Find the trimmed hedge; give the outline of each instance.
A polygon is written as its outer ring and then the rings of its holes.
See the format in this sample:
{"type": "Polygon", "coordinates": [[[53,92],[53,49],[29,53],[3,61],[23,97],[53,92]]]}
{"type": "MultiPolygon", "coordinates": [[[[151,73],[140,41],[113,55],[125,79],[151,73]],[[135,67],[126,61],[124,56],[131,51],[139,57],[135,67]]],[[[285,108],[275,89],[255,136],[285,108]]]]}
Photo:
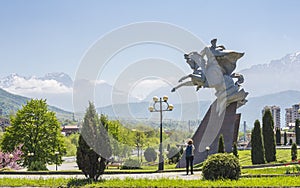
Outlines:
{"type": "Polygon", "coordinates": [[[241,169],[238,158],[231,154],[225,153],[218,153],[216,154],[210,155],[206,161],[204,163],[202,171],[204,179],[211,180],[225,179],[238,180],[240,176],[241,172],[241,169]]]}
{"type": "Polygon", "coordinates": [[[140,160],[129,159],[125,161],[123,167],[122,165],[121,169],[141,169],[141,165],[139,161],[140,160]]]}

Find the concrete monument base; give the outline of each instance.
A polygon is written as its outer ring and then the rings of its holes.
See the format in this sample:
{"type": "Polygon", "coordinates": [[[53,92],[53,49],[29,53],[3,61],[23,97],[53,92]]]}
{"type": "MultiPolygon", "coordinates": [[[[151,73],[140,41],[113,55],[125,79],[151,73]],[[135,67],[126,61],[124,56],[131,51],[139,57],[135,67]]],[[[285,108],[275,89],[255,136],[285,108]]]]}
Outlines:
{"type": "MultiPolygon", "coordinates": [[[[236,114],[237,102],[231,103],[220,115],[217,111],[217,101],[216,99],[210,107],[200,125],[196,131],[192,138],[194,142],[195,150],[194,161],[194,165],[202,162],[206,159],[208,155],[212,154],[217,153],[218,147],[218,143],[220,135],[222,134],[224,139],[225,149],[226,152],[231,152],[232,150],[233,143],[237,141],[238,131],[240,122],[240,118],[241,114],[236,114]],[[209,150],[206,148],[209,147],[209,150]]],[[[176,167],[179,168],[185,167],[186,165],[185,152],[182,157],[178,163],[176,167]]]]}

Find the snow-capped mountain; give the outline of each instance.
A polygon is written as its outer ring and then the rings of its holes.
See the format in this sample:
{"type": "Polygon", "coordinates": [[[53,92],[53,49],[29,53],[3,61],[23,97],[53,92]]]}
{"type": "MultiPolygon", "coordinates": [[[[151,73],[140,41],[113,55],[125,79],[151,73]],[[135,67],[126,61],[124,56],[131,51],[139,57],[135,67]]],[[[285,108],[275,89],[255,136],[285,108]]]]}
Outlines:
{"type": "Polygon", "coordinates": [[[73,81],[70,76],[64,73],[60,72],[61,73],[47,73],[44,77],[40,77],[41,80],[55,80],[60,83],[61,83],[66,86],[68,87],[72,87],[73,85],[73,81]]]}
{"type": "Polygon", "coordinates": [[[0,86],[3,88],[7,88],[13,85],[14,81],[16,78],[20,78],[20,77],[24,79],[26,79],[26,77],[22,76],[17,75],[19,74],[13,73],[9,75],[0,79],[0,86]]]}
{"type": "Polygon", "coordinates": [[[251,68],[240,71],[245,77],[245,82],[243,86],[250,94],[250,95],[254,97],[259,96],[290,90],[300,90],[299,74],[300,72],[300,52],[296,52],[298,53],[289,54],[280,59],[276,60],[272,60],[269,64],[263,64],[252,66],[251,68]]]}
{"type": "MultiPolygon", "coordinates": [[[[77,101],[72,101],[73,91],[73,81],[70,76],[64,73],[49,73],[44,76],[40,77],[32,76],[22,76],[14,73],[0,79],[0,87],[10,93],[23,96],[30,98],[42,98],[47,99],[48,104],[56,106],[66,110],[73,111],[73,103],[77,101]]],[[[114,103],[125,103],[130,101],[135,102],[139,100],[134,97],[130,96],[125,92],[120,91],[112,86],[103,80],[99,80],[94,83],[94,87],[95,94],[94,99],[86,99],[86,105],[88,104],[88,100],[93,101],[97,107],[100,107],[110,105],[114,103]],[[111,98],[118,99],[129,99],[125,101],[114,100],[111,98]]],[[[80,87],[84,90],[84,85],[78,87],[80,87]]]]}
{"type": "Polygon", "coordinates": [[[30,98],[42,98],[47,99],[47,101],[50,105],[54,105],[67,110],[72,110],[72,88],[73,82],[71,78],[67,74],[63,73],[49,73],[42,77],[32,76],[22,76],[14,73],[0,79],[0,87],[10,93],[23,96],[30,98]]]}
{"type": "Polygon", "coordinates": [[[259,72],[263,71],[267,71],[267,72],[276,70],[282,72],[282,71],[284,72],[288,70],[292,70],[295,68],[299,68],[300,66],[300,52],[295,53],[289,54],[277,60],[272,60],[271,62],[267,64],[263,64],[255,65],[248,69],[244,69],[243,72],[250,72],[259,71],[259,72]]]}
{"type": "Polygon", "coordinates": [[[70,76],[64,73],[48,73],[44,76],[43,77],[29,76],[22,76],[15,73],[13,73],[9,75],[0,79],[0,87],[3,88],[10,88],[12,87],[21,81],[28,82],[35,82],[35,83],[43,81],[55,81],[61,85],[65,86],[66,87],[71,88],[73,84],[73,82],[70,76]]]}

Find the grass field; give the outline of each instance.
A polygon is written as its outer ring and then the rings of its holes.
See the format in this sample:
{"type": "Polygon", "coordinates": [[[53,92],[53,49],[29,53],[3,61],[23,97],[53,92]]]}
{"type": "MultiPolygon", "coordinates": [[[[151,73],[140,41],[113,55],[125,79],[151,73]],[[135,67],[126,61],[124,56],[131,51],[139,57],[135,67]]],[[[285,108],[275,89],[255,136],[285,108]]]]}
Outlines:
{"type": "MultiPolygon", "coordinates": [[[[277,161],[273,163],[286,163],[291,161],[291,150],[289,149],[277,149],[276,151],[276,155],[277,161]]],[[[252,165],[251,158],[251,150],[239,150],[238,152],[240,165],[243,166],[250,166],[252,165]]],[[[142,169],[151,171],[154,170],[154,171],[157,170],[157,163],[156,165],[148,166],[142,166],[142,169]]],[[[169,169],[174,169],[176,166],[176,164],[165,164],[164,167],[166,170],[169,169]]],[[[114,171],[118,170],[116,167],[109,167],[109,169],[105,171],[114,171]]],[[[194,166],[197,168],[200,168],[202,165],[203,164],[199,164],[194,166]]]]}
{"type": "Polygon", "coordinates": [[[124,180],[116,179],[110,180],[106,180],[95,182],[90,182],[86,180],[76,179],[66,179],[62,178],[54,179],[20,179],[4,178],[0,179],[0,186],[7,186],[14,187],[18,186],[37,187],[239,187],[244,186],[248,187],[263,186],[273,187],[294,186],[300,186],[300,178],[295,176],[285,176],[283,177],[274,177],[252,178],[242,178],[238,180],[220,180],[216,181],[198,180],[192,180],[170,179],[134,179],[128,178],[124,180]]]}
{"type": "MultiPolygon", "coordinates": [[[[291,162],[291,150],[289,149],[277,149],[276,152],[276,157],[277,161],[271,163],[282,163],[286,164],[290,162],[291,162]]],[[[239,159],[241,166],[250,166],[252,165],[251,158],[251,151],[249,150],[240,150],[239,152],[238,150],[239,158],[239,159]]],[[[142,169],[140,170],[131,170],[130,173],[131,171],[138,172],[136,171],[146,172],[144,171],[155,172],[157,169],[157,165],[152,165],[154,166],[142,166],[142,169]]],[[[172,165],[166,164],[165,163],[164,168],[166,171],[170,170],[175,169],[176,165],[177,164],[170,164],[172,165]]],[[[105,171],[110,172],[108,171],[113,172],[123,171],[125,170],[120,170],[116,168],[111,168],[105,171]]],[[[203,164],[199,164],[195,165],[195,168],[201,169],[202,165],[203,164]]],[[[256,170],[252,170],[254,174],[258,174],[260,173],[258,169],[254,169],[256,170]],[[257,172],[255,171],[258,170],[257,172]]],[[[286,170],[284,169],[283,169],[278,172],[279,174],[283,174],[282,172],[286,170]]],[[[273,172],[270,170],[268,171],[272,174],[277,174],[273,171],[273,172]]],[[[251,170],[248,170],[248,172],[251,172],[251,170]]],[[[243,169],[242,173],[244,171],[243,169]]]]}
{"type": "MultiPolygon", "coordinates": [[[[277,161],[273,163],[286,163],[291,161],[291,150],[289,149],[277,149],[276,152],[276,157],[277,161]]],[[[248,166],[252,165],[251,158],[251,151],[249,150],[240,150],[239,152],[238,150],[239,158],[239,159],[241,166],[248,166]]]]}

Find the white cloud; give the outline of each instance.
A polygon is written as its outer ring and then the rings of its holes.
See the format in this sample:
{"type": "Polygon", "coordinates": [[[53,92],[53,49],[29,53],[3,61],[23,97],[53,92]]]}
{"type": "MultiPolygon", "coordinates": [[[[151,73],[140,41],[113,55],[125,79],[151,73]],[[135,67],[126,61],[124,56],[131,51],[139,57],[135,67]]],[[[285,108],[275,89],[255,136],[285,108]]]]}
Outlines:
{"type": "Polygon", "coordinates": [[[4,88],[8,91],[17,94],[34,94],[32,93],[39,94],[46,94],[44,93],[51,94],[61,94],[70,93],[72,92],[72,88],[70,88],[60,83],[55,80],[41,80],[34,77],[27,79],[20,77],[16,76],[12,81],[11,86],[4,88]]]}
{"type": "Polygon", "coordinates": [[[95,80],[90,82],[92,82],[92,83],[96,85],[100,85],[106,83],[108,83],[104,80],[95,80]]]}
{"type": "Polygon", "coordinates": [[[168,86],[168,84],[162,80],[158,79],[146,79],[148,80],[143,80],[139,81],[132,87],[130,91],[130,95],[139,99],[139,100],[143,100],[144,99],[152,92],[160,88],[168,86]]]}

